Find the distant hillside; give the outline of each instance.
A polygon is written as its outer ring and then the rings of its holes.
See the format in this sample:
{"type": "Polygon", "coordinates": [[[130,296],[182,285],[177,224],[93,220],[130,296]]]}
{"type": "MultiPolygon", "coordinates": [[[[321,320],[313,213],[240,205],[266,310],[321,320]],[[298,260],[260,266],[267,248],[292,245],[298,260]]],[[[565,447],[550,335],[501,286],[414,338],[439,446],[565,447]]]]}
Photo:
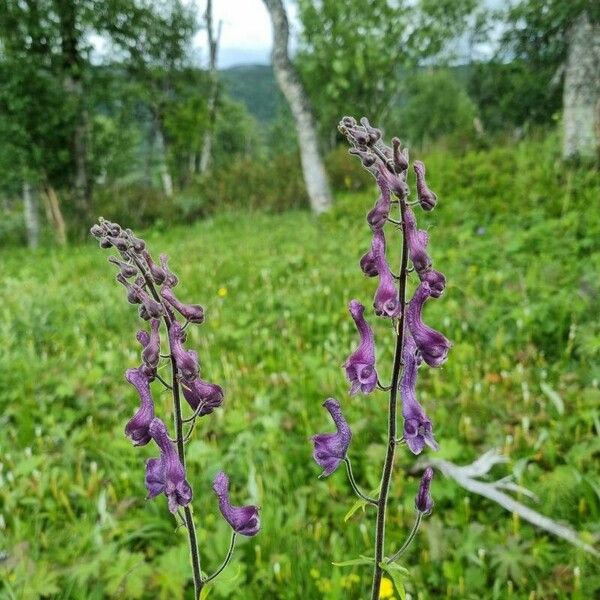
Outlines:
{"type": "Polygon", "coordinates": [[[255,118],[261,122],[269,122],[276,117],[284,101],[278,88],[270,65],[243,65],[228,68],[220,71],[220,77],[228,94],[231,98],[244,104],[255,118]]]}

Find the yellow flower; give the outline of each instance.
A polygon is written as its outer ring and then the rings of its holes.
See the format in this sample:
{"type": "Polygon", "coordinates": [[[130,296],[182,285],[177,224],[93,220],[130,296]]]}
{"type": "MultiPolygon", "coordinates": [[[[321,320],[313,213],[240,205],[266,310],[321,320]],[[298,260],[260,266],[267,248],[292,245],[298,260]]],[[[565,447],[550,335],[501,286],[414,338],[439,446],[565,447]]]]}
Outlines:
{"type": "Polygon", "coordinates": [[[217,292],[218,296],[223,297],[227,296],[228,292],[227,288],[225,287],[220,287],[217,292]]]}
{"type": "Polygon", "coordinates": [[[380,599],[387,599],[392,597],[394,593],[394,587],[392,581],[389,579],[384,577],[381,581],[380,586],[380,599]]]}

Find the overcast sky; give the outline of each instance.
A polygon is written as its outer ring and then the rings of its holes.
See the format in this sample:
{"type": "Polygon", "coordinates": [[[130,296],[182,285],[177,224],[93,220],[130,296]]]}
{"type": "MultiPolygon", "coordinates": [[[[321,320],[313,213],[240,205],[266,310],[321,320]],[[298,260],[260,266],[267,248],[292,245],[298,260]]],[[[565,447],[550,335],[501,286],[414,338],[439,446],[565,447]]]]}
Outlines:
{"type": "MultiPolygon", "coordinates": [[[[213,0],[213,17],[216,24],[220,19],[223,23],[220,43],[218,61],[220,69],[234,65],[245,64],[266,64],[270,63],[271,39],[271,28],[270,19],[262,0],[213,0]]],[[[195,51],[199,53],[202,60],[206,60],[207,52],[206,31],[199,31],[194,40],[195,51]]],[[[297,29],[295,7],[288,2],[286,2],[292,33],[297,29]]],[[[196,0],[199,9],[203,12],[205,5],[205,0],[196,0]]]]}

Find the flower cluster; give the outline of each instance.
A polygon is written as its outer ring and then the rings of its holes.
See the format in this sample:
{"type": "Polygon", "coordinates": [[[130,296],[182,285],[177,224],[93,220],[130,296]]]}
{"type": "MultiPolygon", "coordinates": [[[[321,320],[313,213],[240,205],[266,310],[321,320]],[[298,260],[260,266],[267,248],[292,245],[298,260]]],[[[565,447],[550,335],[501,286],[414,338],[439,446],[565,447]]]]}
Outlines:
{"type": "MultiPolygon", "coordinates": [[[[146,460],[145,485],[150,499],[162,494],[167,498],[169,509],[173,514],[184,508],[186,525],[190,530],[194,526],[189,507],[193,497],[192,489],[186,477],[184,448],[197,419],[210,414],[223,404],[224,396],[222,387],[201,378],[199,360],[196,351],[186,348],[186,329],[191,324],[201,324],[204,320],[204,310],[200,305],[181,302],[174,291],[180,280],[169,268],[167,255],[161,255],[157,263],[153,260],[143,240],[134,236],[131,231],[101,218],[91,229],[91,233],[99,242],[101,248],[115,248],[120,257],[111,255],[107,260],[117,268],[116,279],[125,289],[127,301],[138,306],[139,317],[148,323],[148,328],[137,331],[136,338],[141,347],[141,365],[126,370],[125,379],[138,390],[139,407],[125,426],[125,433],[137,447],[154,442],[160,456],[146,460]],[[172,392],[176,434],[174,442],[170,437],[165,423],[155,415],[155,405],[152,397],[151,384],[157,381],[172,392]],[[163,358],[171,363],[172,379],[168,382],[159,374],[163,358]],[[193,413],[189,418],[183,420],[180,391],[193,413]],[[183,433],[184,423],[189,424],[189,432],[183,433]],[[161,329],[164,325],[164,334],[161,340],[161,329]]],[[[259,531],[259,521],[256,507],[233,507],[229,504],[227,486],[220,485],[218,495],[221,512],[235,534],[254,535],[259,531]]],[[[198,563],[196,586],[201,588],[203,584],[198,563]]],[[[190,544],[195,543],[195,533],[190,531],[190,544]]],[[[226,476],[221,472],[217,477],[221,482],[226,476]]]]}
{"type": "MultiPolygon", "coordinates": [[[[337,400],[329,399],[324,404],[336,426],[337,432],[313,435],[314,459],[323,470],[322,477],[334,472],[342,461],[346,461],[351,485],[363,500],[377,507],[378,512],[385,511],[395,449],[399,443],[404,443],[413,454],[420,454],[426,446],[437,451],[432,424],[418,400],[416,392],[417,372],[423,363],[438,368],[446,361],[451,344],[446,337],[423,322],[422,313],[426,300],[441,297],[446,285],[445,277],[434,269],[428,250],[429,237],[426,231],[418,228],[413,206],[418,205],[425,211],[431,211],[437,203],[437,197],[426,184],[424,164],[418,160],[414,162],[416,200],[409,202],[409,187],[407,181],[409,165],[408,154],[398,138],[393,138],[390,147],[383,142],[381,131],[373,126],[364,118],[358,123],[353,117],[344,117],[338,127],[350,144],[350,153],[360,158],[363,166],[374,176],[379,194],[366,219],[372,234],[370,249],[360,258],[360,268],[366,277],[379,278],[373,299],[374,315],[393,321],[396,338],[396,350],[390,386],[380,384],[380,371],[376,363],[374,334],[365,314],[365,307],[357,300],[350,300],[349,311],[359,333],[360,343],[343,365],[350,387],[350,394],[370,394],[377,389],[390,391],[388,449],[378,498],[371,498],[360,491],[354,480],[347,454],[352,433],[337,400]],[[386,225],[402,233],[400,271],[394,275],[386,256],[386,225]],[[395,437],[398,392],[400,396],[404,425],[402,438],[395,437]],[[418,278],[412,299],[406,300],[410,272],[418,278]],[[393,208],[398,208],[399,218],[390,218],[393,208]]],[[[434,471],[427,469],[424,475],[416,499],[418,518],[413,537],[421,517],[431,511],[433,504],[429,491],[434,471]]],[[[383,558],[384,520],[379,519],[376,534],[375,564],[379,564],[383,558]]],[[[374,578],[374,598],[381,578],[381,569],[376,566],[374,578]]]]}

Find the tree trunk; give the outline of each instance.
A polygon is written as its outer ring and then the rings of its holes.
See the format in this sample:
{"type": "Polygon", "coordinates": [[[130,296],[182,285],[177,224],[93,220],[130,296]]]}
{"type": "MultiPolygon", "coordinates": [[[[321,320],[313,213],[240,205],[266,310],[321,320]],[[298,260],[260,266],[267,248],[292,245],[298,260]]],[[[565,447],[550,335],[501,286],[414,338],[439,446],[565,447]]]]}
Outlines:
{"type": "Polygon", "coordinates": [[[282,0],[263,0],[271,18],[273,29],[273,44],[272,59],[276,77],[280,88],[288,103],[294,118],[299,142],[303,174],[311,206],[314,213],[319,214],[329,209],[332,204],[332,197],[326,173],[319,149],[314,116],[310,102],[299,76],[290,59],[288,52],[289,26],[284,6],[282,0]]]}
{"type": "Polygon", "coordinates": [[[39,243],[39,220],[38,213],[34,198],[32,194],[31,186],[29,182],[25,181],[22,186],[23,206],[23,212],[26,229],[28,246],[31,248],[37,248],[39,243]]]}
{"type": "Polygon", "coordinates": [[[167,197],[173,197],[173,183],[171,175],[168,168],[166,153],[166,146],[162,123],[159,115],[155,114],[155,135],[157,154],[159,172],[164,192],[167,197]]]}
{"type": "Polygon", "coordinates": [[[214,129],[216,118],[216,112],[219,88],[218,82],[217,63],[217,54],[222,22],[219,22],[216,38],[213,30],[212,7],[212,0],[207,0],[207,6],[205,16],[205,20],[207,31],[209,51],[209,70],[210,86],[207,104],[208,111],[208,121],[206,130],[204,134],[200,162],[200,172],[204,173],[210,169],[212,161],[214,129]]]}
{"type": "Polygon", "coordinates": [[[54,232],[57,243],[63,247],[66,243],[66,227],[62,214],[58,197],[54,189],[48,184],[46,184],[42,197],[47,219],[51,225],[54,232]]]}
{"type": "Polygon", "coordinates": [[[567,159],[596,159],[600,148],[600,23],[590,23],[585,11],[575,21],[571,30],[566,65],[563,99],[564,123],[563,157],[567,159]]]}

